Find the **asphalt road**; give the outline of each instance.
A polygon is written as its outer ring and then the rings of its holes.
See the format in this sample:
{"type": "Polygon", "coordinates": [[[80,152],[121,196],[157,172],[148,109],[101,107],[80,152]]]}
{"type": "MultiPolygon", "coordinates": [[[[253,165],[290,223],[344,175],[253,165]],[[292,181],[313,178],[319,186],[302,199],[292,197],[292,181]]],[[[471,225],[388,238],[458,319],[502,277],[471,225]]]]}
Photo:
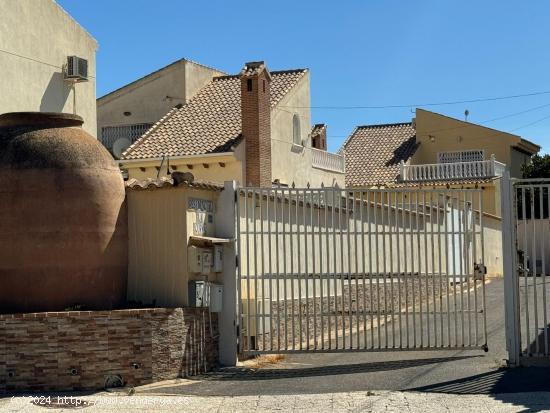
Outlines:
{"type": "Polygon", "coordinates": [[[214,395],[218,396],[326,393],[373,390],[414,390],[462,394],[489,393],[506,393],[528,391],[550,391],[550,368],[527,368],[509,369],[503,368],[506,356],[504,326],[503,283],[501,279],[496,279],[486,285],[487,330],[489,351],[469,350],[396,351],[308,354],[289,354],[282,363],[266,368],[256,369],[238,368],[227,368],[191,380],[182,385],[149,390],[153,393],[188,395],[214,395]]]}

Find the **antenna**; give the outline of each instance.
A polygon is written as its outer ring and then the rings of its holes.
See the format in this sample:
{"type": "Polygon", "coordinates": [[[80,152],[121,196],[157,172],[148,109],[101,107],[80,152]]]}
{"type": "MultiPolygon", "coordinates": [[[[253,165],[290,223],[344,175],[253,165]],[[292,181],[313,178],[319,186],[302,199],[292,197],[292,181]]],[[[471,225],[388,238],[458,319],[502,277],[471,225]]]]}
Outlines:
{"type": "Polygon", "coordinates": [[[464,113],[465,117],[465,121],[468,121],[469,111],[467,108],[464,113]]]}

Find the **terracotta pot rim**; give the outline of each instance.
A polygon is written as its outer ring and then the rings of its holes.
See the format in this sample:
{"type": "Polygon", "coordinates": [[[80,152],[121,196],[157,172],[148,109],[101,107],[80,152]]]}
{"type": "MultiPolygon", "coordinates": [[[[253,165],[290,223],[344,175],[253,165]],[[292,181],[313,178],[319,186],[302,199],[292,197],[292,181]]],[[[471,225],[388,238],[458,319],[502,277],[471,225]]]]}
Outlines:
{"type": "Polygon", "coordinates": [[[84,122],[82,117],[74,114],[50,112],[11,112],[0,115],[0,128],[13,127],[28,127],[32,128],[39,127],[62,127],[81,126],[84,122]]]}

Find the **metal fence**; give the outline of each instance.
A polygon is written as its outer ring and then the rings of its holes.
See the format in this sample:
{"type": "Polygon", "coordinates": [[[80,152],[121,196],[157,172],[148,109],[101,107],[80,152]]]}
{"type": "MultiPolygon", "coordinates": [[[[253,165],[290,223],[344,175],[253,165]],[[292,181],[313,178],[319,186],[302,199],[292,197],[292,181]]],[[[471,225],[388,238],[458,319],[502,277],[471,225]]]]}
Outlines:
{"type": "Polygon", "coordinates": [[[482,189],[399,189],[277,188],[241,188],[237,199],[239,352],[247,354],[261,353],[405,350],[458,348],[463,349],[486,348],[485,287],[482,189]]]}
{"type": "Polygon", "coordinates": [[[550,361],[549,307],[547,297],[550,293],[550,219],[549,215],[550,203],[550,179],[508,180],[504,184],[504,195],[508,197],[502,201],[511,205],[509,215],[512,247],[511,258],[507,266],[510,270],[504,275],[510,280],[504,289],[507,294],[506,310],[508,314],[507,335],[507,342],[512,364],[526,364],[550,361]],[[507,194],[506,185],[509,189],[507,194]]]}

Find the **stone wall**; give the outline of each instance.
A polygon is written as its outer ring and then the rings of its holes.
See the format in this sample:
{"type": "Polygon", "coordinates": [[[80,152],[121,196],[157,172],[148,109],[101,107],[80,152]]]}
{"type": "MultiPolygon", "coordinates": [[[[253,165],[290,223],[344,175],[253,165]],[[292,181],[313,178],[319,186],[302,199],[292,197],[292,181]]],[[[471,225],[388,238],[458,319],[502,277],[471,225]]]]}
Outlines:
{"type": "Polygon", "coordinates": [[[0,315],[0,392],[102,389],[108,382],[115,383],[121,378],[125,386],[136,386],[156,381],[193,375],[209,370],[218,362],[218,335],[216,314],[209,314],[207,310],[186,308],[156,308],[147,309],[104,311],[77,311],[0,315]]]}

